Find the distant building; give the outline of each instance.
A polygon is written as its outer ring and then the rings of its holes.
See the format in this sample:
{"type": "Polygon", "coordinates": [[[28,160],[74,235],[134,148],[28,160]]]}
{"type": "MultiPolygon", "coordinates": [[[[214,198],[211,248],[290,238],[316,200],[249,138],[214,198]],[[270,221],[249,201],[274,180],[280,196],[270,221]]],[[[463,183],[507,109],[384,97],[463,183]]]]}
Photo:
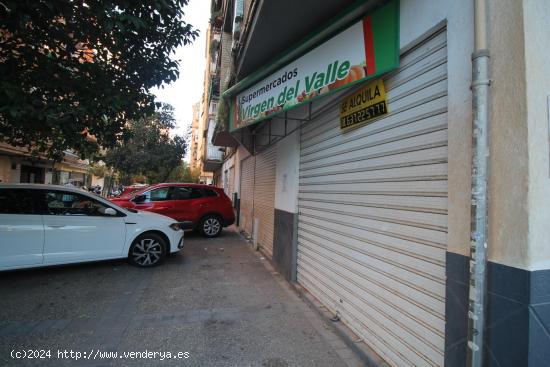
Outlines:
{"type": "Polygon", "coordinates": [[[191,166],[200,170],[200,181],[207,184],[211,184],[215,183],[214,172],[221,168],[223,156],[223,151],[212,143],[215,132],[219,98],[220,98],[221,66],[222,59],[220,51],[221,33],[221,25],[219,22],[221,16],[212,20],[206,34],[206,42],[205,51],[206,65],[204,79],[204,92],[201,99],[198,104],[194,106],[194,112],[192,128],[191,151],[191,166]]]}
{"type": "Polygon", "coordinates": [[[200,101],[192,106],[193,115],[191,127],[191,135],[189,144],[190,144],[189,150],[190,162],[190,168],[193,170],[200,170],[201,164],[198,154],[199,130],[199,115],[200,101]]]}
{"type": "Polygon", "coordinates": [[[32,155],[27,148],[19,147],[15,147],[5,143],[0,143],[0,182],[5,183],[29,183],[58,184],[62,185],[70,183],[75,186],[90,186],[92,178],[89,172],[89,162],[86,160],[81,160],[77,155],[70,151],[63,152],[63,160],[59,162],[55,162],[43,155],[32,155]]]}

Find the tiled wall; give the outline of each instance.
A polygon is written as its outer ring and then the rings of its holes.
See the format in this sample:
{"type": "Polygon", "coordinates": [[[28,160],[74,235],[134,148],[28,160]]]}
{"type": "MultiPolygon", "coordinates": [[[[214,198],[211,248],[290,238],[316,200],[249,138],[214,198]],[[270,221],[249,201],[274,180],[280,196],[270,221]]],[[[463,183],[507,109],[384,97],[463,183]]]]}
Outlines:
{"type": "Polygon", "coordinates": [[[296,241],[294,240],[295,234],[295,225],[297,218],[297,214],[275,209],[274,235],[273,250],[273,260],[279,272],[289,281],[295,281],[296,273],[296,241]]]}
{"type": "MultiPolygon", "coordinates": [[[[545,367],[550,365],[550,270],[530,271],[490,262],[488,262],[487,272],[487,286],[488,292],[486,309],[485,352],[485,366],[510,367],[545,367]]],[[[447,252],[447,290],[446,313],[446,349],[445,362],[446,366],[465,366],[467,350],[466,345],[467,335],[468,277],[469,259],[464,256],[447,252]]]]}

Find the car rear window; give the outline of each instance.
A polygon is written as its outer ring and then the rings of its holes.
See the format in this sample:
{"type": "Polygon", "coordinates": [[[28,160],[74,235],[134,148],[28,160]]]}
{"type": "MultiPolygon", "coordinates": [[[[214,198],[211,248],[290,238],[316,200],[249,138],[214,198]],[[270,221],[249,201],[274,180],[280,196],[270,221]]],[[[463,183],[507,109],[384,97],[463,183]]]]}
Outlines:
{"type": "Polygon", "coordinates": [[[0,214],[18,214],[39,215],[45,213],[45,205],[44,196],[41,190],[21,189],[0,189],[0,214]]]}
{"type": "Polygon", "coordinates": [[[216,192],[216,191],[208,189],[204,189],[202,190],[205,197],[215,197],[219,195],[216,192]]]}
{"type": "Polygon", "coordinates": [[[171,195],[171,199],[174,200],[181,200],[196,199],[200,198],[204,196],[202,192],[196,188],[192,187],[174,186],[176,187],[172,187],[171,195]]]}

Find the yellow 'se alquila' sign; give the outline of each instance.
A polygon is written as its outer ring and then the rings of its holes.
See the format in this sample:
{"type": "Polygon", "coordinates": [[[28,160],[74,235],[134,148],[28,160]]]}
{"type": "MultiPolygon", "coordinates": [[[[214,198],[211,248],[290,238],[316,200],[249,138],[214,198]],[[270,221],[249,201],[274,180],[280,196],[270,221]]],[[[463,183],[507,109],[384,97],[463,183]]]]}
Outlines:
{"type": "Polygon", "coordinates": [[[377,79],[362,89],[345,98],[340,104],[340,128],[344,130],[369,123],[378,118],[387,114],[388,110],[387,102],[384,84],[382,79],[377,79]]]}

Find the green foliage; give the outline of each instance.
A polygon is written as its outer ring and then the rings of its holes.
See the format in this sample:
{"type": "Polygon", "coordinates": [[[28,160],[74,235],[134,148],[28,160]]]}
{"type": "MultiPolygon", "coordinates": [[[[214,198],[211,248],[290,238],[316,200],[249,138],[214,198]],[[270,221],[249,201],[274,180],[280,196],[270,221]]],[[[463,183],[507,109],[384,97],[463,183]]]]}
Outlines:
{"type": "Polygon", "coordinates": [[[229,107],[226,98],[221,98],[219,99],[217,112],[216,116],[216,120],[215,133],[218,134],[225,131],[229,131],[229,107]]]}
{"type": "Polygon", "coordinates": [[[88,172],[93,175],[97,177],[103,178],[104,177],[108,174],[108,170],[106,166],[104,165],[94,164],[89,167],[88,172]]]}
{"type": "Polygon", "coordinates": [[[214,25],[215,26],[221,26],[221,20],[222,14],[222,10],[215,10],[211,12],[210,24],[214,25]]]}
{"type": "Polygon", "coordinates": [[[171,58],[176,48],[190,43],[198,36],[197,30],[183,20],[187,0],[40,0],[2,0],[0,4],[0,114],[0,140],[18,146],[30,146],[59,159],[62,151],[69,148],[89,152],[97,148],[97,144],[88,145],[81,134],[85,129],[96,137],[100,146],[113,148],[124,133],[126,121],[139,119],[154,112],[156,104],[150,89],[176,80],[179,75],[179,62],[171,58]]]}
{"type": "Polygon", "coordinates": [[[200,171],[191,169],[187,162],[183,161],[182,160],[181,164],[172,171],[167,181],[168,182],[193,183],[198,183],[200,179],[200,171]]]}
{"type": "Polygon", "coordinates": [[[173,109],[169,106],[165,106],[162,110],[152,115],[129,123],[126,139],[115,148],[108,151],[105,158],[106,164],[121,172],[128,182],[132,176],[141,175],[147,177],[148,183],[166,182],[174,169],[179,166],[188,146],[182,136],[169,137],[169,129],[173,127],[173,109]]]}

